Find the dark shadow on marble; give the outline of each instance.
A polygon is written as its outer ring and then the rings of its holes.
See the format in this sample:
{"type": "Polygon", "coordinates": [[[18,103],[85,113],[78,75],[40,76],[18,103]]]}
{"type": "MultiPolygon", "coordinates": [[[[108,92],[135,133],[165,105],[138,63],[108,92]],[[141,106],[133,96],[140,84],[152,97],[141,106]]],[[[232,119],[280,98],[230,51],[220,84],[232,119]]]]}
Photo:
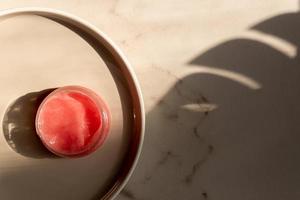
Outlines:
{"type": "Polygon", "coordinates": [[[40,139],[37,135],[35,127],[35,119],[38,108],[41,103],[46,96],[55,89],[48,89],[37,92],[32,92],[20,97],[13,102],[7,109],[4,116],[2,124],[3,130],[4,135],[7,142],[12,149],[16,152],[22,155],[27,157],[38,158],[58,158],[45,148],[40,139]]]}
{"type": "Polygon", "coordinates": [[[139,165],[133,177],[133,184],[127,187],[133,191],[136,198],[145,196],[150,199],[168,199],[167,193],[187,200],[198,199],[242,199],[246,200],[255,199],[279,200],[284,199],[300,199],[300,194],[298,188],[300,184],[300,161],[299,157],[300,147],[300,126],[299,122],[300,110],[300,61],[299,57],[300,35],[300,12],[284,14],[267,19],[251,27],[250,30],[269,35],[275,40],[280,40],[288,42],[296,49],[296,55],[292,56],[262,40],[255,40],[242,37],[225,41],[200,54],[190,61],[190,67],[206,67],[206,73],[196,73],[178,79],[176,83],[147,115],[145,144],[139,165]],[[214,105],[214,110],[183,110],[184,106],[189,104],[204,105],[214,105]],[[256,82],[260,87],[250,87],[243,83],[244,79],[239,80],[240,75],[256,82]],[[158,164],[165,156],[165,152],[173,152],[179,157],[171,157],[165,162],[163,167],[158,164]],[[149,165],[154,167],[150,170],[142,168],[149,165]],[[224,72],[236,75],[236,80],[224,72]],[[152,163],[148,161],[150,157],[158,163],[152,163]],[[217,70],[221,75],[215,74],[217,70]],[[173,184],[172,188],[166,186],[173,184]]]}

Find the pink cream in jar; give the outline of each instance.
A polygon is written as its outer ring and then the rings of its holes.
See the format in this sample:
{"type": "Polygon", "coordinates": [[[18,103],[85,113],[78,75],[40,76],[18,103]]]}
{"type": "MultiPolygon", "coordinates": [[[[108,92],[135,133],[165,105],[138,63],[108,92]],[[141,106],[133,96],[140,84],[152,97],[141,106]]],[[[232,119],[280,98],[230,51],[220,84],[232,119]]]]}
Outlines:
{"type": "Polygon", "coordinates": [[[96,93],[89,89],[79,86],[66,86],[57,89],[50,93],[43,101],[39,107],[36,117],[36,130],[38,135],[48,150],[59,156],[66,157],[80,157],[91,153],[103,144],[108,134],[110,126],[110,113],[106,104],[96,93]]]}

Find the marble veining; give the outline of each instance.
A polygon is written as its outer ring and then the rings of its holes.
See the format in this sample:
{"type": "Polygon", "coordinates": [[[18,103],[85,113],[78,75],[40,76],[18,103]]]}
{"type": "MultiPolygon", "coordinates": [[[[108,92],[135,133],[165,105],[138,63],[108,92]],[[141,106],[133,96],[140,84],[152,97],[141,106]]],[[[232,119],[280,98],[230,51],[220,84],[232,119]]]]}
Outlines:
{"type": "Polygon", "coordinates": [[[284,41],[299,49],[299,0],[280,0],[266,1],[258,0],[237,2],[232,0],[202,1],[193,0],[189,1],[177,0],[171,1],[149,0],[126,0],[104,1],[92,0],[88,2],[80,0],[38,2],[33,0],[0,1],[0,8],[29,5],[52,7],[70,12],[91,22],[109,35],[125,53],[135,70],[140,81],[146,106],[146,123],[145,142],[137,167],[128,183],[116,200],[236,200],[267,199],[265,200],[299,199],[300,170],[299,153],[299,131],[298,120],[300,112],[299,103],[299,55],[286,56],[284,48],[277,50],[283,42],[278,42],[275,49],[268,41],[284,41]],[[244,78],[257,81],[260,87],[249,88],[240,83],[244,78]],[[252,38],[242,38],[242,34],[250,30],[265,33],[252,38]],[[234,80],[220,72],[235,76],[234,80]],[[239,75],[244,75],[241,79],[235,77],[239,75]]]}
{"type": "Polygon", "coordinates": [[[185,183],[187,184],[191,184],[193,180],[193,179],[198,171],[200,170],[201,166],[202,165],[207,161],[213,152],[214,151],[214,147],[212,145],[208,145],[208,149],[206,155],[199,160],[194,164],[193,163],[192,170],[188,175],[187,174],[184,180],[185,183]]]}
{"type": "Polygon", "coordinates": [[[128,199],[132,199],[132,200],[136,199],[136,198],[133,192],[130,190],[126,188],[127,189],[123,189],[120,193],[120,195],[128,199]]]}

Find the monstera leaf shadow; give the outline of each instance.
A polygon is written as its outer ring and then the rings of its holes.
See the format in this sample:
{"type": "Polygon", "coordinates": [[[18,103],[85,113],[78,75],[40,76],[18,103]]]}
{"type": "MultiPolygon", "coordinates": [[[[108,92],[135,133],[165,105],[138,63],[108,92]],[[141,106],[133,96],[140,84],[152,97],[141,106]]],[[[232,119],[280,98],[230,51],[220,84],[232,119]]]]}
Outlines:
{"type": "MultiPolygon", "coordinates": [[[[298,120],[300,113],[300,71],[297,51],[300,44],[300,15],[298,12],[279,15],[263,21],[249,28],[249,31],[255,31],[269,37],[276,41],[285,42],[292,46],[296,51],[296,56],[288,56],[283,50],[275,48],[267,41],[244,37],[228,40],[211,48],[193,59],[189,63],[190,67],[205,68],[206,73],[195,73],[182,78],[176,83],[147,115],[145,148],[141,161],[141,165],[146,164],[152,166],[153,170],[149,170],[142,181],[147,185],[142,188],[143,192],[156,199],[164,199],[169,192],[178,195],[178,199],[206,199],[212,195],[216,199],[271,199],[276,200],[300,197],[296,186],[300,184],[300,160],[297,155],[300,150],[298,143],[300,139],[298,120]],[[199,106],[188,110],[184,110],[185,106],[193,103],[199,106]],[[148,157],[157,157],[157,163],[149,163],[148,157]],[[173,189],[163,190],[165,186],[173,183],[173,189]],[[175,182],[181,182],[189,187],[176,186],[175,182]],[[166,153],[162,155],[157,153],[152,148],[166,153]],[[248,84],[249,80],[256,85],[248,84]],[[171,165],[168,167],[160,167],[163,165],[171,165]]],[[[138,168],[136,174],[145,174],[143,169],[138,168]]]]}

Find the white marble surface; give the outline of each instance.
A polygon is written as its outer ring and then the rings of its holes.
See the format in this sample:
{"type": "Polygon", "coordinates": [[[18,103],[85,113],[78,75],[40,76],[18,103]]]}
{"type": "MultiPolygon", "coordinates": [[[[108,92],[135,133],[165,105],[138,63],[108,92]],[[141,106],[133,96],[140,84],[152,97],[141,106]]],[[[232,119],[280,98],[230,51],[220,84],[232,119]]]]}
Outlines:
{"type": "Polygon", "coordinates": [[[300,79],[298,48],[300,44],[300,16],[297,12],[299,2],[295,0],[258,0],[248,1],[218,0],[187,1],[179,0],[168,1],[150,0],[85,1],[81,0],[49,1],[17,0],[0,2],[0,9],[19,6],[46,6],[71,12],[91,22],[108,34],[124,51],[135,68],[143,90],[147,112],[145,145],[138,166],[127,186],[117,199],[122,200],[132,199],[147,200],[186,199],[238,200],[269,199],[275,200],[300,198],[299,148],[300,130],[298,117],[300,112],[299,100],[300,94],[298,87],[300,79]]]}

